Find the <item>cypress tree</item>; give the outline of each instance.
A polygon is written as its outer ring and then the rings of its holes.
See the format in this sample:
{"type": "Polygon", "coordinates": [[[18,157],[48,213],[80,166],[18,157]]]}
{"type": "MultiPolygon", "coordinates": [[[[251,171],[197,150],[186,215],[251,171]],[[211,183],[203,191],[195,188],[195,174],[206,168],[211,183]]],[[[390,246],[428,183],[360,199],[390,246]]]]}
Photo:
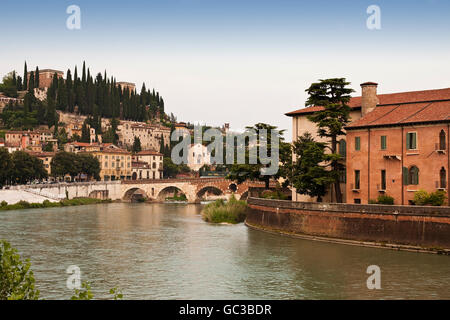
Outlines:
{"type": "Polygon", "coordinates": [[[27,64],[25,60],[24,69],[24,77],[23,90],[27,90],[28,83],[28,79],[27,64]]]}
{"type": "Polygon", "coordinates": [[[35,88],[39,88],[39,69],[40,68],[36,67],[35,76],[34,86],[35,88]]]}
{"type": "Polygon", "coordinates": [[[28,91],[31,93],[33,93],[34,85],[34,73],[32,70],[30,73],[30,77],[28,85],[28,91]]]}

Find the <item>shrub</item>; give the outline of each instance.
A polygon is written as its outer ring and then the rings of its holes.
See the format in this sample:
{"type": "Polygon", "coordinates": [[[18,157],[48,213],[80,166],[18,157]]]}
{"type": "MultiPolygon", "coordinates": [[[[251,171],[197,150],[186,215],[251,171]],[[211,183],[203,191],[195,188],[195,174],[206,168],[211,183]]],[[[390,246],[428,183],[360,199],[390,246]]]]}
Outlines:
{"type": "Polygon", "coordinates": [[[2,201],[0,204],[1,207],[5,207],[9,204],[5,201],[2,201]]]}
{"type": "Polygon", "coordinates": [[[447,198],[446,192],[442,190],[439,190],[435,192],[429,193],[427,191],[423,190],[418,190],[414,195],[414,204],[418,205],[427,206],[427,205],[432,206],[443,206],[447,198]]]}
{"type": "Polygon", "coordinates": [[[265,190],[261,195],[262,198],[278,200],[287,200],[288,198],[289,197],[280,190],[278,189],[274,191],[265,190]]]}
{"type": "Polygon", "coordinates": [[[216,200],[216,201],[205,206],[202,212],[202,217],[206,222],[217,223],[223,223],[223,222],[235,224],[239,223],[244,221],[246,217],[246,211],[247,205],[245,201],[237,201],[233,194],[227,203],[223,199],[216,200]]]}
{"type": "Polygon", "coordinates": [[[428,192],[424,190],[420,190],[416,192],[415,191],[414,198],[414,204],[419,205],[426,205],[426,204],[428,200],[428,192]]]}
{"type": "Polygon", "coordinates": [[[390,196],[386,195],[380,195],[377,200],[378,205],[379,204],[388,205],[394,205],[394,198],[390,196]]]}
{"type": "Polygon", "coordinates": [[[33,273],[30,269],[31,264],[28,259],[22,262],[16,248],[11,247],[9,243],[5,241],[0,241],[0,300],[37,300],[39,297],[39,291],[35,289],[35,281],[33,273]]]}

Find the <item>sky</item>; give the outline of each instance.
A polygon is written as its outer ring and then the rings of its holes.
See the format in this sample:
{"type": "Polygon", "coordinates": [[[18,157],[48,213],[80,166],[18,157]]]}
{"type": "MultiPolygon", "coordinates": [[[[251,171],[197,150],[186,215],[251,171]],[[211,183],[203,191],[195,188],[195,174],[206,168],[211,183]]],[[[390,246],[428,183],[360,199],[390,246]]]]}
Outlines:
{"type": "Polygon", "coordinates": [[[316,0],[312,1],[290,0],[163,0],[91,1],[79,0],[29,1],[2,0],[0,6],[0,27],[2,31],[0,51],[0,77],[15,69],[22,75],[25,60],[30,71],[38,65],[40,69],[49,68],[65,71],[85,61],[92,73],[107,71],[119,81],[135,82],[139,91],[144,81],[147,88],[154,88],[164,97],[166,112],[173,112],[179,121],[212,125],[230,124],[234,131],[259,122],[269,123],[287,131],[286,138],[291,139],[291,119],[283,114],[303,107],[307,97],[305,91],[310,84],[320,79],[343,77],[350,81],[356,95],[360,95],[360,83],[371,81],[379,82],[378,93],[386,93],[450,87],[450,18],[450,1],[446,0],[316,0]],[[66,22],[70,15],[65,11],[69,5],[79,5],[81,13],[81,29],[67,29],[66,22]],[[381,29],[372,30],[367,27],[367,7],[377,4],[381,13],[381,29]]]}

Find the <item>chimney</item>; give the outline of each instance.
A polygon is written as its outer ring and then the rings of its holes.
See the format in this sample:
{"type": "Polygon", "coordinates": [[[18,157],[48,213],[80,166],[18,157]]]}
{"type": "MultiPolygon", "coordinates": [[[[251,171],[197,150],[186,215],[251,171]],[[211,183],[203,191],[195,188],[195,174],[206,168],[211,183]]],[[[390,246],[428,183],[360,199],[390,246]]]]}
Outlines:
{"type": "Polygon", "coordinates": [[[378,84],[374,82],[367,82],[362,84],[361,83],[362,93],[362,99],[361,103],[362,111],[361,109],[362,116],[364,116],[374,110],[377,105],[378,105],[379,101],[377,95],[377,88],[378,84]]]}

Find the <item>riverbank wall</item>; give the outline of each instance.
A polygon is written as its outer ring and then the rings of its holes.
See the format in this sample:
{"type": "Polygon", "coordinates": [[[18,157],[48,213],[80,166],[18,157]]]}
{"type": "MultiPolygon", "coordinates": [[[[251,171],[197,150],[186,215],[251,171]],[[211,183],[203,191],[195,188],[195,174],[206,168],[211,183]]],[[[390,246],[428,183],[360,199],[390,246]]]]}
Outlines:
{"type": "Polygon", "coordinates": [[[450,207],[442,207],[400,206],[312,203],[272,200],[256,198],[249,198],[246,222],[247,226],[264,231],[275,232],[308,239],[357,245],[382,247],[401,250],[428,251],[446,254],[450,254],[450,207]]]}

